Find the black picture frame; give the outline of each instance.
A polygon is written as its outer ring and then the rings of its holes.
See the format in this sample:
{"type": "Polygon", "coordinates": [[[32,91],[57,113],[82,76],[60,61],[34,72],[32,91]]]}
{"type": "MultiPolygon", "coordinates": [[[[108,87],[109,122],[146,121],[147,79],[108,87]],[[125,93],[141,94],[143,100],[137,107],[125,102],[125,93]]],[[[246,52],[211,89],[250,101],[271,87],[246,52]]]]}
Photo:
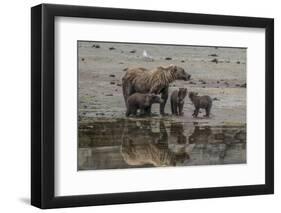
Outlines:
{"type": "Polygon", "coordinates": [[[171,12],[107,8],[97,7],[74,6],[46,4],[42,4],[31,8],[31,204],[37,207],[45,209],[50,208],[70,207],[113,204],[148,202],[176,200],[206,198],[268,194],[274,193],[274,19],[266,18],[215,15],[171,12]],[[54,158],[55,148],[54,143],[55,123],[55,87],[54,83],[55,73],[54,62],[55,58],[54,29],[54,21],[57,16],[69,17],[92,18],[154,22],[192,24],[226,26],[248,27],[253,28],[264,28],[266,36],[265,61],[266,108],[265,112],[266,116],[265,141],[265,184],[258,185],[232,186],[192,189],[185,189],[121,193],[87,195],[63,196],[57,197],[54,195],[55,183],[54,158]]]}

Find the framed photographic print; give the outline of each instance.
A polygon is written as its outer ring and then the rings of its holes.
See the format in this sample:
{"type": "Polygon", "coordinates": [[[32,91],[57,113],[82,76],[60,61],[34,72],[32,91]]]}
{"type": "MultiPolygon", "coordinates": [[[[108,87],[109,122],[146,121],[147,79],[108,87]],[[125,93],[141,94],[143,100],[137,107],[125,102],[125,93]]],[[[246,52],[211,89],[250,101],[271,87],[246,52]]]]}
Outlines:
{"type": "Polygon", "coordinates": [[[31,204],[40,208],[52,208],[97,205],[146,202],[266,194],[273,194],[274,187],[274,20],[269,18],[246,17],[139,10],[42,4],[31,8],[31,59],[32,92],[31,189],[31,204]]]}

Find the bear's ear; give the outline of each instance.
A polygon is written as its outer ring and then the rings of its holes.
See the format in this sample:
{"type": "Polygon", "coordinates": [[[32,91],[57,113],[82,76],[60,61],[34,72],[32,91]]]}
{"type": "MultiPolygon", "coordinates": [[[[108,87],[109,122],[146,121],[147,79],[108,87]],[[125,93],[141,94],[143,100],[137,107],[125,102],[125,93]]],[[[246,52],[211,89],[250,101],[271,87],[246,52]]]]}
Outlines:
{"type": "Polygon", "coordinates": [[[176,70],[177,67],[175,66],[177,65],[171,64],[168,66],[168,69],[176,70]]]}
{"type": "Polygon", "coordinates": [[[166,70],[170,72],[175,73],[177,72],[177,66],[173,64],[170,64],[167,68],[166,66],[166,70]]]}

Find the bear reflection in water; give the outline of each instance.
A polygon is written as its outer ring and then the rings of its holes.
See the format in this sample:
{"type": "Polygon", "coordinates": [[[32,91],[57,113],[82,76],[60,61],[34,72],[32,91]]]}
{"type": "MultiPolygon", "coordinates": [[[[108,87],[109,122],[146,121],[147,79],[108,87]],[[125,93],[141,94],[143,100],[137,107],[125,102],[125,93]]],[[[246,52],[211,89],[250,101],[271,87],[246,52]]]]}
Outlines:
{"type": "Polygon", "coordinates": [[[174,122],[167,120],[149,119],[151,120],[133,119],[132,120],[102,121],[91,123],[90,125],[80,126],[79,133],[79,145],[78,170],[103,169],[131,168],[148,167],[177,166],[204,165],[246,163],[246,126],[199,126],[198,124],[174,122]]]}
{"type": "MultiPolygon", "coordinates": [[[[164,123],[160,121],[158,131],[160,132],[147,132],[146,129],[141,128],[137,128],[133,130],[130,128],[126,134],[124,135],[121,147],[121,153],[125,161],[129,165],[134,165],[136,166],[150,164],[156,167],[165,166],[176,166],[177,164],[181,164],[185,161],[189,159],[189,154],[182,150],[175,152],[169,149],[168,142],[168,135],[164,123]]],[[[176,142],[185,143],[186,139],[183,135],[179,136],[183,132],[178,132],[179,134],[173,139],[176,139],[176,142]],[[185,141],[182,140],[185,138],[185,141]]],[[[169,138],[171,140],[174,138],[169,138]]]]}

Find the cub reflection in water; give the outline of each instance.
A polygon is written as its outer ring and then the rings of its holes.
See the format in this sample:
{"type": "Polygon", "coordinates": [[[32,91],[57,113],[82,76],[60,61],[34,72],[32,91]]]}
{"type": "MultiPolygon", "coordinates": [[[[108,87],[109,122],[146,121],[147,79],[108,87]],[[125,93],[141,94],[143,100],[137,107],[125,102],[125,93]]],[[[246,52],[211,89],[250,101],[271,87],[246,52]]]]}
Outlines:
{"type": "Polygon", "coordinates": [[[159,127],[160,131],[156,133],[151,131],[151,129],[135,128],[132,131],[132,127],[126,129],[126,133],[123,137],[121,147],[121,154],[125,162],[129,165],[139,166],[148,164],[156,167],[165,166],[175,166],[184,162],[184,161],[189,159],[189,154],[185,152],[185,150],[176,153],[171,151],[168,146],[168,136],[164,123],[160,120],[159,127]]]}
{"type": "Polygon", "coordinates": [[[212,131],[210,127],[210,126],[201,127],[201,129],[199,126],[195,126],[194,128],[194,132],[189,136],[189,142],[190,144],[197,143],[208,143],[210,141],[210,137],[212,137],[212,131]]]}

